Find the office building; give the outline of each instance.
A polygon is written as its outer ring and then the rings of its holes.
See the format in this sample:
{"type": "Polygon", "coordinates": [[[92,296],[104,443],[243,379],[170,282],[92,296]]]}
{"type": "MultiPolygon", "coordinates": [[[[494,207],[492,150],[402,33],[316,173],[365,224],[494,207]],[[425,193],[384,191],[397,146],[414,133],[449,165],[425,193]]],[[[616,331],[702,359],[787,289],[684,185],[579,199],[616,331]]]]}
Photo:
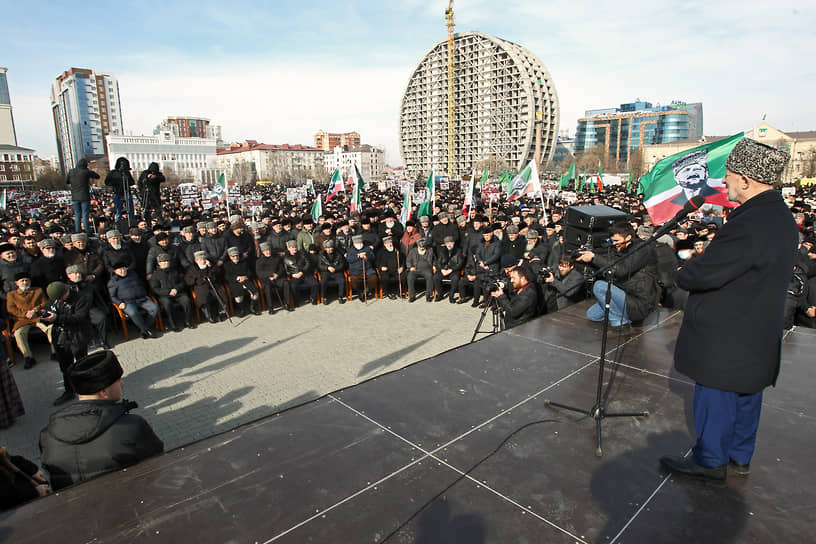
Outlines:
{"type": "Polygon", "coordinates": [[[217,167],[225,172],[230,181],[241,184],[249,184],[259,181],[270,181],[278,183],[284,183],[300,179],[322,179],[326,176],[324,164],[324,152],[321,148],[290,144],[274,145],[260,143],[254,140],[248,140],[241,143],[234,143],[227,149],[217,149],[217,167]]]}
{"type": "Polygon", "coordinates": [[[123,156],[128,159],[135,178],[153,162],[158,163],[160,169],[168,179],[176,179],[181,182],[196,182],[210,185],[217,179],[216,140],[204,138],[178,138],[170,129],[151,136],[133,136],[111,135],[106,138],[109,151],[109,164],[114,165],[117,159],[123,156]]]}
{"type": "Polygon", "coordinates": [[[51,90],[51,105],[61,169],[64,173],[75,165],[80,158],[90,158],[107,154],[106,139],[107,135],[122,135],[123,130],[119,92],[117,80],[113,74],[80,68],[71,68],[56,77],[51,90]]]}
{"type": "Polygon", "coordinates": [[[575,153],[581,153],[595,147],[600,146],[617,162],[618,168],[625,168],[631,152],[645,145],[664,144],[689,138],[698,138],[703,136],[703,110],[702,103],[690,103],[675,101],[666,106],[654,105],[644,101],[638,101],[631,103],[623,104],[618,108],[610,108],[585,111],[585,118],[579,119],[575,139],[575,153]]]}

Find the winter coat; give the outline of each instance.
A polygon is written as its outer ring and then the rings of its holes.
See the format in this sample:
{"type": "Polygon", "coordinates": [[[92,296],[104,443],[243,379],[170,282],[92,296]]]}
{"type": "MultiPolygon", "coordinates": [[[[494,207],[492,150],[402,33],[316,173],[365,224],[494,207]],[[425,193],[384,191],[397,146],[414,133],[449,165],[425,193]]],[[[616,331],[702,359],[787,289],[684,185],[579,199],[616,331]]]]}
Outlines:
{"type": "Polygon", "coordinates": [[[476,271],[478,277],[485,277],[490,273],[499,273],[500,269],[501,245],[497,238],[492,238],[490,242],[486,244],[484,238],[477,247],[475,252],[477,266],[476,271]],[[480,266],[479,263],[483,263],[489,267],[488,271],[480,266]]]}
{"type": "Polygon", "coordinates": [[[308,275],[309,267],[309,263],[308,259],[304,253],[298,252],[294,255],[292,255],[288,253],[283,258],[284,267],[286,274],[290,276],[297,273],[302,272],[308,275]]]}
{"type": "Polygon", "coordinates": [[[18,289],[8,293],[6,303],[8,314],[14,321],[12,331],[13,332],[23,326],[37,323],[39,319],[38,315],[30,319],[24,316],[28,311],[43,309],[47,303],[47,298],[45,293],[42,288],[36,287],[31,287],[25,292],[18,289]]]}
{"type": "Polygon", "coordinates": [[[88,163],[86,159],[80,159],[77,163],[76,167],[70,170],[66,177],[65,183],[70,185],[71,197],[73,202],[86,202],[90,201],[90,179],[100,179],[99,174],[87,168],[88,163]]]}
{"type": "Polygon", "coordinates": [[[105,400],[84,400],[71,403],[50,416],[48,426],[39,433],[42,465],[49,472],[52,488],[56,491],[75,483],[91,479],[106,473],[131,466],[142,460],[164,452],[164,445],[144,419],[128,412],[137,405],[126,401],[116,402],[105,400]]]}
{"type": "Polygon", "coordinates": [[[241,283],[236,280],[240,276],[246,276],[247,278],[246,282],[251,282],[253,277],[254,277],[253,270],[248,259],[241,260],[237,263],[233,263],[232,259],[227,259],[223,265],[225,277],[230,290],[233,294],[237,293],[242,287],[241,283]]]}
{"type": "Polygon", "coordinates": [[[455,245],[453,249],[449,250],[443,245],[434,249],[435,263],[437,270],[441,270],[452,269],[454,274],[458,275],[458,274],[464,265],[464,257],[461,252],[455,245]]]}
{"type": "Polygon", "coordinates": [[[384,266],[391,272],[396,272],[401,267],[405,268],[405,256],[400,252],[395,247],[393,251],[388,251],[384,246],[379,249],[376,255],[375,261],[377,270],[381,270],[384,266]]]}
{"type": "Polygon", "coordinates": [[[129,161],[123,157],[119,157],[116,162],[114,169],[107,174],[104,183],[105,185],[111,187],[116,195],[120,196],[124,196],[126,187],[130,187],[134,184],[134,180],[130,172],[130,168],[129,161]],[[124,165],[125,167],[124,176],[119,168],[124,165]]]}
{"type": "Polygon", "coordinates": [[[114,267],[119,263],[126,263],[127,268],[131,268],[135,263],[135,259],[131,250],[127,246],[123,245],[120,249],[115,249],[110,246],[109,245],[101,255],[103,264],[108,273],[112,275],[114,267]]]}
{"type": "Polygon", "coordinates": [[[442,224],[441,222],[433,227],[433,243],[435,248],[442,246],[445,237],[449,236],[453,237],[455,242],[458,246],[460,242],[459,234],[459,229],[457,225],[449,220],[447,224],[442,224]]]}
{"type": "Polygon", "coordinates": [[[410,271],[414,267],[418,273],[423,271],[432,272],[432,269],[434,261],[434,252],[432,248],[428,247],[427,246],[424,255],[420,255],[419,251],[417,246],[413,246],[406,257],[406,269],[410,271]]]}
{"type": "Polygon", "coordinates": [[[19,257],[14,262],[10,262],[0,258],[0,279],[2,279],[3,285],[3,291],[6,293],[17,289],[14,278],[17,273],[27,271],[29,270],[29,265],[22,261],[19,257]]]}
{"type": "Polygon", "coordinates": [[[32,286],[46,288],[49,283],[56,281],[60,281],[65,282],[67,278],[65,272],[66,265],[63,257],[57,256],[50,258],[40,256],[31,263],[30,272],[32,276],[32,286]]]}
{"type": "Polygon", "coordinates": [[[799,231],[778,190],[768,190],[753,197],[734,210],[702,255],[686,263],[676,276],[677,286],[690,292],[675,349],[675,365],[677,370],[704,386],[744,394],[756,393],[775,382],[779,372],[786,288],[791,279],[799,231]]]}
{"type": "Polygon", "coordinates": [[[373,266],[374,266],[375,257],[373,251],[367,246],[363,246],[363,248],[358,250],[358,249],[352,246],[346,251],[346,260],[348,264],[349,274],[355,276],[359,276],[363,274],[363,259],[357,256],[360,253],[365,253],[366,257],[365,264],[365,272],[366,276],[370,275],[375,273],[373,266]]]}
{"type": "Polygon", "coordinates": [[[107,285],[109,294],[111,299],[114,304],[118,305],[123,302],[128,303],[144,300],[147,296],[147,291],[142,281],[135,272],[128,270],[127,275],[123,277],[114,274],[110,278],[107,285]]]}
{"type": "Polygon", "coordinates": [[[150,291],[158,296],[167,297],[172,289],[176,289],[180,293],[186,292],[186,286],[181,271],[172,267],[165,269],[157,268],[153,273],[149,281],[150,291]]]}
{"type": "Polygon", "coordinates": [[[496,299],[499,304],[505,312],[505,328],[508,329],[525,322],[535,317],[538,309],[538,293],[534,284],[529,284],[513,292],[512,298],[503,293],[496,299]]]}
{"type": "Polygon", "coordinates": [[[0,510],[7,510],[28,501],[38,498],[39,494],[32,476],[37,473],[39,469],[36,464],[20,456],[8,455],[5,446],[0,451],[0,464],[0,510]]]}
{"type": "Polygon", "coordinates": [[[317,268],[321,275],[330,274],[342,274],[346,266],[344,255],[335,250],[330,254],[325,251],[320,254],[317,268]],[[335,268],[334,272],[329,272],[328,267],[335,268]]]}
{"type": "Polygon", "coordinates": [[[202,248],[207,254],[208,258],[214,263],[226,260],[227,256],[227,242],[223,235],[217,234],[214,236],[208,233],[201,242],[202,248]]]}
{"type": "Polygon", "coordinates": [[[144,199],[143,204],[144,208],[156,209],[160,208],[160,184],[165,181],[165,176],[160,172],[158,163],[152,162],[146,170],[142,171],[139,177],[137,185],[140,197],[144,199]],[[148,177],[151,173],[152,177],[148,177]]]}
{"type": "Polygon", "coordinates": [[[504,236],[501,243],[502,247],[502,255],[507,254],[511,255],[517,259],[517,260],[522,258],[526,248],[526,239],[519,236],[514,240],[510,240],[508,236],[504,236]]]}
{"type": "Polygon", "coordinates": [[[263,255],[256,260],[255,267],[257,277],[263,279],[267,279],[277,274],[279,280],[281,278],[286,274],[283,267],[283,259],[277,255],[273,253],[271,257],[265,257],[263,255]]]}

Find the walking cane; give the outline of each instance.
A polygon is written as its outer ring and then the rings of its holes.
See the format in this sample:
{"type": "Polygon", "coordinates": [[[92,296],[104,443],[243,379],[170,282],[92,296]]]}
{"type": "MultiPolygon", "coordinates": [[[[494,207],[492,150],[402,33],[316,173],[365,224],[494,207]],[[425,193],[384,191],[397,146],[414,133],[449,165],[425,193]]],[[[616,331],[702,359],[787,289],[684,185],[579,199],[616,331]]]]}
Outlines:
{"type": "Polygon", "coordinates": [[[364,252],[361,258],[363,262],[362,265],[363,284],[364,290],[364,304],[367,304],[367,298],[366,263],[366,258],[364,252]]]}
{"type": "Polygon", "coordinates": [[[400,266],[399,250],[397,247],[396,251],[397,269],[398,287],[399,297],[402,302],[403,298],[401,287],[401,273],[399,272],[400,266]]]}

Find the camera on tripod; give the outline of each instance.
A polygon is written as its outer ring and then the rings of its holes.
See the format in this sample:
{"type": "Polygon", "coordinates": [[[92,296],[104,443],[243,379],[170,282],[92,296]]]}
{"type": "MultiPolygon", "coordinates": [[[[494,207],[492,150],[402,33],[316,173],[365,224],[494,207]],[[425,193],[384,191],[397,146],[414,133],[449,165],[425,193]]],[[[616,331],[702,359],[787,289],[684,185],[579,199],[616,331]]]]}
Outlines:
{"type": "Polygon", "coordinates": [[[503,291],[506,286],[506,282],[503,276],[499,273],[492,272],[488,274],[487,288],[488,292],[503,291]]]}

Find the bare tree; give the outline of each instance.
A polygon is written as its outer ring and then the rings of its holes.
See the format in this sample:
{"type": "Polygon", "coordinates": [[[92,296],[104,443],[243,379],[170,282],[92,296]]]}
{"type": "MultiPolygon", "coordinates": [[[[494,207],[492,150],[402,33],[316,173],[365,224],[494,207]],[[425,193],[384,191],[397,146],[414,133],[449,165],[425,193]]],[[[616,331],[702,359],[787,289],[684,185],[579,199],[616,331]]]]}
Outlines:
{"type": "Polygon", "coordinates": [[[64,189],[64,184],[65,178],[50,166],[46,166],[40,175],[38,176],[33,185],[38,188],[52,190],[64,189]]]}
{"type": "Polygon", "coordinates": [[[498,177],[505,171],[510,169],[509,165],[504,158],[493,155],[488,156],[488,157],[477,162],[474,167],[477,171],[477,175],[480,176],[484,169],[488,168],[490,178],[491,177],[498,177]]]}
{"type": "Polygon", "coordinates": [[[597,172],[599,163],[604,171],[609,171],[614,162],[607,150],[600,146],[595,146],[580,153],[576,154],[576,168],[582,172],[597,172]]]}

